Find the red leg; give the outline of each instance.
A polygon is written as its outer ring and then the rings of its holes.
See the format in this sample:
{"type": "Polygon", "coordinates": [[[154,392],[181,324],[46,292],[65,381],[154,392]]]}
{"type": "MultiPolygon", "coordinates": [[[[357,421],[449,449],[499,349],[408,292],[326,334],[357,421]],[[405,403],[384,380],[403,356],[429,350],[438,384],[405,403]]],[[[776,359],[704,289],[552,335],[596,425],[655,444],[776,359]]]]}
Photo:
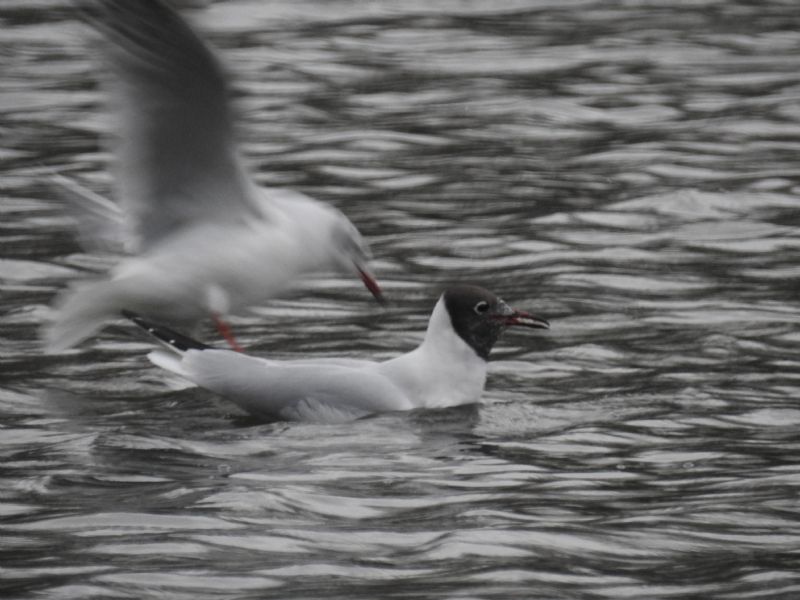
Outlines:
{"type": "Polygon", "coordinates": [[[229,325],[216,313],[212,313],[213,319],[218,331],[228,343],[232,349],[238,352],[243,352],[243,348],[238,343],[233,334],[229,325]]]}

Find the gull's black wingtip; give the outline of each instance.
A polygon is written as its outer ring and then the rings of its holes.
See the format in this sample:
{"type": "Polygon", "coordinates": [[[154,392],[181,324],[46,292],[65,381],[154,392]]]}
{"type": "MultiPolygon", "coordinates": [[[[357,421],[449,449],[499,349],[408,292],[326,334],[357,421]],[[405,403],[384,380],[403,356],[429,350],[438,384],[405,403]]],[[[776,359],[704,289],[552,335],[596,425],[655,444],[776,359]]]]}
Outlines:
{"type": "Polygon", "coordinates": [[[130,310],[122,309],[121,315],[161,342],[176,350],[183,352],[192,349],[201,350],[211,348],[209,346],[164,326],[155,323],[130,310]]]}
{"type": "Polygon", "coordinates": [[[136,313],[127,309],[123,309],[119,312],[123,317],[127,319],[135,322],[142,319],[142,317],[136,313]]]}

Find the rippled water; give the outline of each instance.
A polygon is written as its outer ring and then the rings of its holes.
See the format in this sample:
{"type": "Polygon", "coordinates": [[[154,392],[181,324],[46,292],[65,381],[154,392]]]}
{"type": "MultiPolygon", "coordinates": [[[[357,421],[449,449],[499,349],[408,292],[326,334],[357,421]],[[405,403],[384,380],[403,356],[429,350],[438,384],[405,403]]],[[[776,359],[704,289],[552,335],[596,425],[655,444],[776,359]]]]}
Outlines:
{"type": "Polygon", "coordinates": [[[394,303],[387,311],[373,305],[354,281],[312,280],[302,291],[233,321],[244,343],[257,353],[273,356],[335,355],[388,357],[417,343],[439,288],[452,281],[482,282],[515,304],[551,318],[553,329],[542,336],[510,332],[496,350],[483,405],[443,411],[385,415],[338,426],[254,422],[211,393],[178,387],[143,358],[148,346],[120,325],[75,353],[43,356],[36,335],[55,290],[105,263],[82,252],[43,177],[54,168],[108,192],[107,156],[97,136],[108,128],[93,62],[68,11],[54,0],[4,0],[0,8],[0,237],[0,594],[5,598],[498,598],[716,598],[733,600],[800,597],[800,382],[798,292],[800,273],[800,14],[795,1],[655,0],[329,2],[221,1],[194,15],[235,72],[247,153],[263,183],[291,185],[337,204],[358,224],[373,246],[376,270],[394,303]]]}

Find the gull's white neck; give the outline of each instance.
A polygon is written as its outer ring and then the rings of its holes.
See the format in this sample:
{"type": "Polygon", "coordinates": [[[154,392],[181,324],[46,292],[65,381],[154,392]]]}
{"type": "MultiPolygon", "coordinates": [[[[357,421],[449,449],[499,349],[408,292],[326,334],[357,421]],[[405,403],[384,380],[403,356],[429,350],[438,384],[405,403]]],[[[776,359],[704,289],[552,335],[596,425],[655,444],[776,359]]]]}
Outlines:
{"type": "Polygon", "coordinates": [[[487,364],[454,330],[443,299],[441,297],[434,308],[423,342],[412,352],[381,364],[379,368],[406,394],[415,406],[428,408],[453,406],[477,402],[482,395],[486,378],[487,364]]]}

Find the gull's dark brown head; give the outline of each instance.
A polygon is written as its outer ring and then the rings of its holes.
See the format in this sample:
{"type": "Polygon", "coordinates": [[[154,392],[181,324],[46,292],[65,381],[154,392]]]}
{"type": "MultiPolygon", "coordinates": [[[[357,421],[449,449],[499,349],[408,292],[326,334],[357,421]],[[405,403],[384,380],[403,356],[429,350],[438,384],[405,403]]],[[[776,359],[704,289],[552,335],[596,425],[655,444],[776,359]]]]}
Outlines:
{"type": "Polygon", "coordinates": [[[519,326],[548,329],[550,325],[546,320],[512,308],[494,294],[478,286],[460,285],[447,288],[442,296],[454,330],[481,358],[487,361],[491,350],[503,332],[510,326],[519,326]]]}

